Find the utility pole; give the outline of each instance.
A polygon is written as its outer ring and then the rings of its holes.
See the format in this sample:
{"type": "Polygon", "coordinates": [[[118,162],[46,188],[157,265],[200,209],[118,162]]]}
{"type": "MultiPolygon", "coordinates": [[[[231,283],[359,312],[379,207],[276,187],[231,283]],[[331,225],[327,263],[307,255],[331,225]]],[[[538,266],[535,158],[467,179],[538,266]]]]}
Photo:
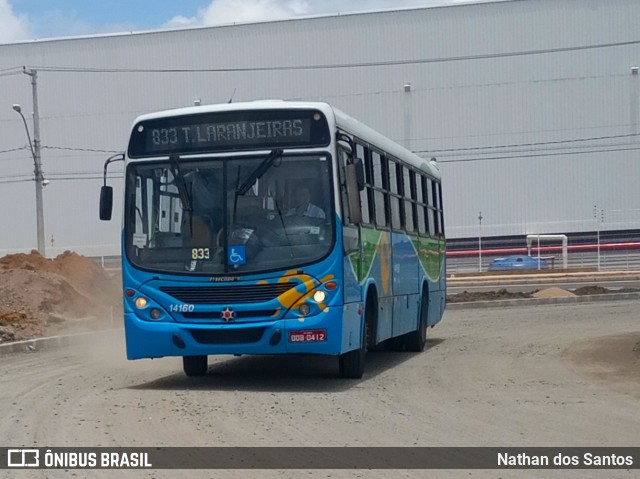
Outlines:
{"type": "Polygon", "coordinates": [[[601,267],[600,242],[600,231],[601,223],[604,223],[605,215],[604,209],[599,208],[597,205],[594,205],[593,215],[596,222],[597,232],[597,271],[600,271],[601,267]]]}
{"type": "Polygon", "coordinates": [[[482,272],[482,236],[481,229],[483,216],[480,210],[478,218],[479,223],[478,236],[478,254],[479,264],[478,268],[479,272],[482,272]]]}
{"type": "Polygon", "coordinates": [[[37,82],[37,71],[34,69],[28,69],[23,67],[23,73],[31,77],[33,104],[33,127],[34,133],[33,148],[32,152],[34,161],[35,190],[36,196],[37,247],[40,254],[46,258],[45,243],[44,223],[43,202],[43,187],[44,177],[42,172],[41,157],[41,148],[38,101],[37,82]]]}
{"type": "Polygon", "coordinates": [[[404,112],[404,145],[406,149],[411,149],[411,140],[412,134],[411,132],[412,128],[411,124],[412,110],[412,94],[411,96],[412,87],[411,83],[407,82],[403,86],[404,96],[403,94],[404,112]]]}

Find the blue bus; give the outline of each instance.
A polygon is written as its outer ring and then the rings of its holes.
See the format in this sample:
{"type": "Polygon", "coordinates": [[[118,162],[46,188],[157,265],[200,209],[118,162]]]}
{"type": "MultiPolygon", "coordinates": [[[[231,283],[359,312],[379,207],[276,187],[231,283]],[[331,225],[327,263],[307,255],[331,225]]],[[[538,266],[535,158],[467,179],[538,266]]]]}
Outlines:
{"type": "Polygon", "coordinates": [[[358,379],[363,375],[367,350],[382,344],[399,350],[423,351],[428,329],[441,320],[445,306],[445,243],[441,181],[435,162],[423,159],[326,103],[312,102],[261,101],[184,108],[139,116],[134,123],[126,153],[107,159],[100,201],[100,219],[111,219],[113,188],[107,185],[108,164],[119,159],[125,162],[122,262],[126,346],[128,359],[181,356],[186,376],[206,375],[209,354],[316,354],[337,356],[341,377],[358,379]]]}

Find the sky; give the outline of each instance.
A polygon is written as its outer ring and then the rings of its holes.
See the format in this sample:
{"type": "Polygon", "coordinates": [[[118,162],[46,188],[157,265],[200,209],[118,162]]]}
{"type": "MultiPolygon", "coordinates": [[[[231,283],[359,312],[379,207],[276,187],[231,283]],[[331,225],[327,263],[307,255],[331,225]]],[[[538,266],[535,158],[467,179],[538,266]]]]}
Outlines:
{"type": "Polygon", "coordinates": [[[0,0],[0,43],[9,43],[27,40],[83,35],[204,26],[242,22],[266,21],[307,15],[330,14],[410,7],[445,5],[468,2],[470,0],[54,0],[0,0]]]}

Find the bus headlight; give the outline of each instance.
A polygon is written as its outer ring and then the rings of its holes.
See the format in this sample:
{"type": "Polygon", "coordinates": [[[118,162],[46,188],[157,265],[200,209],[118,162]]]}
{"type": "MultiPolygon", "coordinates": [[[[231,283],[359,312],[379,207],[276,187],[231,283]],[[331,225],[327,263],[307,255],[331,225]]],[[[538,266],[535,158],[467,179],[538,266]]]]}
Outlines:
{"type": "Polygon", "coordinates": [[[135,301],[135,305],[138,309],[142,309],[146,307],[148,303],[147,299],[143,297],[138,297],[135,301]]]}
{"type": "Polygon", "coordinates": [[[310,311],[310,307],[307,303],[303,303],[299,308],[299,313],[304,316],[308,315],[310,311]]]}
{"type": "Polygon", "coordinates": [[[150,311],[150,315],[152,319],[156,320],[160,319],[160,318],[162,314],[161,310],[157,308],[152,308],[150,311]]]}
{"type": "Polygon", "coordinates": [[[326,298],[326,294],[325,292],[321,290],[318,290],[314,293],[313,298],[317,303],[323,303],[326,298]]]}

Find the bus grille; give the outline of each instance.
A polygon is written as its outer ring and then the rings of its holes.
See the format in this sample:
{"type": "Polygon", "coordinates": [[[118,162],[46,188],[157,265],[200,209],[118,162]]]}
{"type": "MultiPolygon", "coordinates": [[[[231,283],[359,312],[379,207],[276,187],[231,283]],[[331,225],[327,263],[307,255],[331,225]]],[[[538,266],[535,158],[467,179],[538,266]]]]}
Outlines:
{"type": "MultiPolygon", "coordinates": [[[[274,317],[279,311],[279,308],[274,310],[261,310],[239,311],[234,311],[234,319],[243,319],[266,318],[274,317]]],[[[185,319],[205,320],[206,319],[211,320],[211,319],[223,322],[220,311],[207,311],[203,312],[189,312],[181,313],[185,319]]]]}
{"type": "Polygon", "coordinates": [[[190,331],[195,341],[201,344],[230,344],[253,343],[260,341],[266,328],[260,327],[256,328],[231,329],[209,330],[205,330],[195,329],[190,331]]]}
{"type": "Polygon", "coordinates": [[[161,291],[185,303],[194,304],[235,304],[261,302],[266,302],[274,299],[297,285],[294,283],[271,283],[267,284],[226,286],[186,287],[172,287],[168,286],[160,287],[161,291]]]}

